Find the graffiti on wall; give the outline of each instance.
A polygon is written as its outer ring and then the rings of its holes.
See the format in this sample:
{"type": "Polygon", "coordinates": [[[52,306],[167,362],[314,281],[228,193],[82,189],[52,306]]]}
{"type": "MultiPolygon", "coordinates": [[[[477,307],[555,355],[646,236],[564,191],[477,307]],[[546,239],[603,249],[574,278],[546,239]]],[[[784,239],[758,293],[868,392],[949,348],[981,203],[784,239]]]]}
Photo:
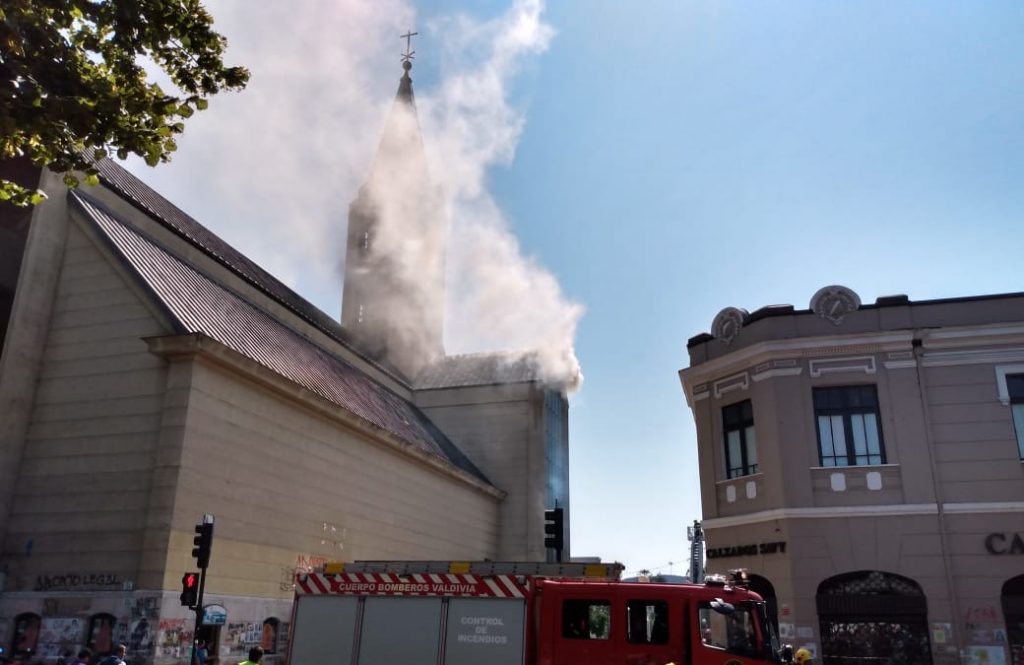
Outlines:
{"type": "Polygon", "coordinates": [[[55,659],[62,655],[74,654],[83,643],[85,634],[85,622],[77,618],[45,618],[41,621],[38,645],[36,651],[36,656],[45,660],[55,659]]]}
{"type": "Polygon", "coordinates": [[[280,645],[287,635],[289,624],[270,617],[262,622],[236,622],[227,624],[222,635],[222,651],[224,655],[239,654],[245,655],[252,646],[260,646],[268,654],[276,653],[280,645]]]}
{"type": "Polygon", "coordinates": [[[130,607],[130,614],[133,619],[146,618],[155,620],[159,617],[161,605],[161,599],[157,596],[152,596],[148,597],[138,597],[133,600],[130,607]]]}
{"type": "Polygon", "coordinates": [[[283,591],[289,591],[293,590],[295,576],[300,573],[307,573],[312,572],[317,568],[330,561],[330,558],[322,555],[308,554],[297,554],[294,566],[281,568],[279,589],[283,591]]]}
{"type": "Polygon", "coordinates": [[[187,624],[186,619],[165,619],[159,621],[157,630],[156,645],[156,656],[183,658],[187,656],[186,651],[192,647],[193,631],[187,624]]]}
{"type": "Polygon", "coordinates": [[[995,606],[991,605],[969,606],[964,613],[967,642],[972,645],[990,646],[1007,644],[1005,628],[999,612],[995,606]]]}
{"type": "Polygon", "coordinates": [[[129,651],[135,654],[141,653],[147,653],[153,648],[153,637],[151,628],[152,624],[145,616],[132,622],[130,629],[128,642],[127,644],[129,651]]]}

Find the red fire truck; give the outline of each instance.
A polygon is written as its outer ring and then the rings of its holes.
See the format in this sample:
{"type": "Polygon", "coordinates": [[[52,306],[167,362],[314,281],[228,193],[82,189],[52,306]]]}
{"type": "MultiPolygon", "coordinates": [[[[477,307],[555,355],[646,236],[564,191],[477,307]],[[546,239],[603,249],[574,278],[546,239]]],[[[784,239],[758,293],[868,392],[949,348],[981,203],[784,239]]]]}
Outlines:
{"type": "Polygon", "coordinates": [[[760,596],[744,588],[745,573],[738,571],[730,578],[712,576],[701,585],[622,582],[620,564],[461,562],[359,562],[326,565],[316,572],[297,574],[288,665],[611,665],[759,665],[790,662],[792,649],[780,647],[760,596]]]}

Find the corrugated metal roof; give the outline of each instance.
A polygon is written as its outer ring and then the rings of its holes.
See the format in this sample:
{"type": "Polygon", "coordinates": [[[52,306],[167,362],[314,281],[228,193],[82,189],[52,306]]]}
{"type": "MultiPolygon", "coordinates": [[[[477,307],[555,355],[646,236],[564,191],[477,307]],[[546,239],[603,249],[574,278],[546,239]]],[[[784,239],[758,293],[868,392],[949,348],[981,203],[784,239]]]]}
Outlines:
{"type": "MultiPolygon", "coordinates": [[[[317,328],[358,354],[352,338],[337,321],[306,300],[247,257],[111,159],[105,158],[95,162],[101,181],[107,186],[138,208],[215,259],[317,328]]],[[[381,368],[400,380],[406,379],[394,368],[369,358],[365,358],[368,362],[381,368]]]]}
{"type": "Polygon", "coordinates": [[[437,389],[472,386],[531,382],[538,379],[536,358],[531,354],[493,353],[484,353],[444,357],[424,368],[417,376],[414,383],[416,389],[437,389]]]}
{"type": "Polygon", "coordinates": [[[419,409],[351,365],[296,332],[270,314],[221,284],[154,239],[120,219],[83,193],[71,192],[68,196],[93,222],[158,300],[175,322],[179,333],[202,333],[416,447],[486,482],[486,477],[419,409]]]}

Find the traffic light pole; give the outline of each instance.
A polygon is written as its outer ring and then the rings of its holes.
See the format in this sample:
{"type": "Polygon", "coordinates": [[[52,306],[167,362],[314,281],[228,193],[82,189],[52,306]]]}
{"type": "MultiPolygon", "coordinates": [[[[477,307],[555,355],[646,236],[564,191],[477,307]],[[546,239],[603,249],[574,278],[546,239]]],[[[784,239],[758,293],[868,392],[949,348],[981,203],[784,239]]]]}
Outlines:
{"type": "Polygon", "coordinates": [[[192,556],[196,558],[200,571],[199,587],[195,608],[195,619],[191,652],[189,665],[197,665],[196,660],[199,632],[202,625],[204,592],[207,570],[212,547],[214,516],[210,514],[204,514],[202,522],[196,526],[195,531],[197,535],[193,541],[195,546],[192,551],[192,556]]]}
{"type": "Polygon", "coordinates": [[[198,644],[198,635],[202,624],[203,606],[203,600],[206,576],[206,567],[201,568],[198,593],[196,605],[194,608],[195,616],[194,628],[191,653],[189,661],[190,665],[196,665],[196,655],[198,644]]]}

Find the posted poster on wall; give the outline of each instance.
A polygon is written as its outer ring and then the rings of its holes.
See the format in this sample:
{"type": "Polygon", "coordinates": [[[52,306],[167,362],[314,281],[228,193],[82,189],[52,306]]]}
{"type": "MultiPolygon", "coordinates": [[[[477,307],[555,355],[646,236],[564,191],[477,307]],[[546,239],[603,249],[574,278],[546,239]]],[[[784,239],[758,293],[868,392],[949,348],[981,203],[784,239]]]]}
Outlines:
{"type": "Polygon", "coordinates": [[[961,665],[1007,665],[1006,655],[1003,647],[999,646],[975,646],[964,647],[961,660],[961,665]]]}

